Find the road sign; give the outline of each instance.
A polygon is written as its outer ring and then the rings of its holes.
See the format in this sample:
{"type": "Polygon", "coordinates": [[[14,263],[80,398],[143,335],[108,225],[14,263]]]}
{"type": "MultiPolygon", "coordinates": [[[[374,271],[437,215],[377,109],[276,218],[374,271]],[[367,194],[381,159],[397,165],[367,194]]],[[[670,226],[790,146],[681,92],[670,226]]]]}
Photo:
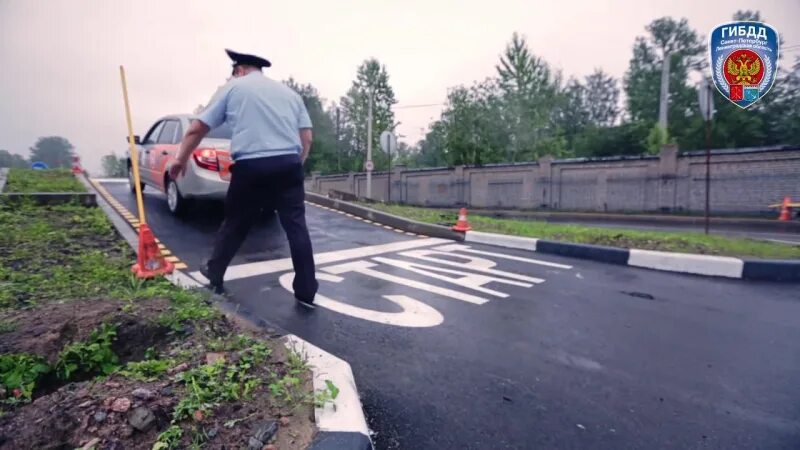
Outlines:
{"type": "Polygon", "coordinates": [[[391,132],[387,130],[383,132],[380,136],[380,143],[382,150],[390,155],[396,151],[397,143],[397,139],[395,135],[391,132]]]}
{"type": "Polygon", "coordinates": [[[705,121],[709,121],[712,119],[715,112],[713,100],[713,87],[706,79],[702,79],[698,88],[698,96],[700,112],[705,121]]]}
{"type": "Polygon", "coordinates": [[[49,168],[49,166],[45,163],[41,161],[36,161],[31,164],[31,169],[38,170],[45,170],[49,168]]]}
{"type": "Polygon", "coordinates": [[[369,172],[373,171],[374,169],[374,163],[371,161],[366,161],[365,164],[365,170],[369,172]]]}

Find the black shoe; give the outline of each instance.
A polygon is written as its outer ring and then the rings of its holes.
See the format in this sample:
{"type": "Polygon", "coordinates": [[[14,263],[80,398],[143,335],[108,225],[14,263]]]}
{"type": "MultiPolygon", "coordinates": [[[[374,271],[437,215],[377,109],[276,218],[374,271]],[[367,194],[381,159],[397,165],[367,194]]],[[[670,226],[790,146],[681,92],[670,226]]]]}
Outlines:
{"type": "Polygon", "coordinates": [[[313,296],[311,300],[305,299],[307,298],[302,298],[299,296],[295,295],[295,297],[298,303],[299,304],[309,309],[314,309],[317,307],[312,303],[314,302],[313,298],[313,296]]]}
{"type": "Polygon", "coordinates": [[[211,277],[210,277],[208,268],[205,264],[200,267],[200,272],[205,278],[209,280],[209,284],[206,286],[214,293],[220,295],[225,294],[225,290],[223,286],[223,281],[212,281],[211,277]]]}

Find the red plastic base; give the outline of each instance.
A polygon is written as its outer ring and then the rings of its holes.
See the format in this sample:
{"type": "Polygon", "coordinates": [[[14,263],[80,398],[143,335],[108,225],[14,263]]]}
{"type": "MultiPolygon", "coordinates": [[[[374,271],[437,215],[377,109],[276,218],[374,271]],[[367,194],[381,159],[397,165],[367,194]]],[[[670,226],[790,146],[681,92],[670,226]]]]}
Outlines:
{"type": "Polygon", "coordinates": [[[137,262],[132,268],[132,272],[139,278],[152,278],[161,275],[172,273],[174,270],[174,264],[168,261],[163,257],[153,234],[148,225],[142,224],[139,229],[139,241],[137,262]]]}

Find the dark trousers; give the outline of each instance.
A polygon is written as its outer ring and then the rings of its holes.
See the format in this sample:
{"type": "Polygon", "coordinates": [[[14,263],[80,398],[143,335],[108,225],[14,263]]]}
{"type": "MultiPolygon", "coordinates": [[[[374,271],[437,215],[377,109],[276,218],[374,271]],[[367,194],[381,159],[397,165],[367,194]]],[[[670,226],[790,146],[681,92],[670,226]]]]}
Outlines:
{"type": "Polygon", "coordinates": [[[282,226],[288,238],[295,275],[293,286],[297,298],[307,301],[313,301],[318,288],[316,279],[312,246],[305,219],[303,172],[301,161],[297,155],[287,155],[238,161],[232,167],[232,176],[225,203],[225,219],[218,232],[212,256],[207,265],[212,284],[221,284],[227,267],[242,244],[255,221],[260,217],[262,211],[277,211],[282,226]]]}

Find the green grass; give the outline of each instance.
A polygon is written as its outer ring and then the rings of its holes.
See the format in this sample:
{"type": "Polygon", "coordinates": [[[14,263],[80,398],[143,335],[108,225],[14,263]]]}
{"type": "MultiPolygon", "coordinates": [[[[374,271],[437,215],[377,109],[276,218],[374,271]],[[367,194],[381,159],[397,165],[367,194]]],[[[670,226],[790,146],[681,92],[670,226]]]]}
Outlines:
{"type": "Polygon", "coordinates": [[[86,192],[85,188],[68,169],[39,170],[25,169],[11,169],[9,172],[7,182],[3,192],[10,193],[56,192],[86,192]]]}
{"type": "MultiPolygon", "coordinates": [[[[194,422],[217,413],[216,407],[224,403],[244,403],[258,396],[270,396],[272,392],[267,386],[277,372],[288,366],[286,393],[294,403],[302,399],[307,405],[328,403],[335,399],[339,389],[332,385],[316,394],[299,381],[307,376],[308,364],[294,353],[284,360],[270,361],[272,350],[265,341],[237,333],[212,304],[208,292],[201,290],[184,290],[161,278],[143,281],[134,277],[129,270],[136,255],[117,234],[102,210],[75,205],[41,206],[26,201],[12,206],[0,203],[0,313],[44,305],[29,313],[47,316],[49,302],[116,300],[124,313],[134,315],[152,299],[169,299],[169,308],[156,318],[169,329],[170,347],[160,354],[157,346],[146,349],[142,361],[123,361],[114,351],[118,323],[102,323],[84,340],[65,343],[52,367],[41,355],[17,354],[0,355],[0,388],[6,391],[5,397],[0,396],[0,415],[29,401],[54,383],[117,376],[146,382],[169,379],[181,383],[176,392],[178,400],[173,411],[171,426],[160,434],[153,449],[202,448],[206,439],[202,427],[194,422]],[[209,350],[224,352],[226,358],[213,364],[198,364],[209,350]],[[182,363],[192,363],[191,367],[177,375],[170,371],[182,363]]],[[[14,321],[3,318],[0,322],[0,339],[8,337],[18,327],[14,321]]],[[[226,422],[235,427],[239,419],[226,422]]]]}
{"type": "MultiPolygon", "coordinates": [[[[690,232],[666,232],[600,228],[577,225],[555,224],[544,222],[493,218],[473,214],[468,217],[473,230],[569,242],[629,248],[674,252],[773,259],[800,259],[800,247],[742,238],[733,238],[690,232]]],[[[370,204],[365,206],[423,222],[447,225],[455,223],[458,211],[383,204],[370,204]]]]}
{"type": "Polygon", "coordinates": [[[136,255],[116,234],[108,219],[99,208],[87,208],[75,205],[41,207],[25,203],[17,205],[0,205],[0,309],[25,307],[55,301],[108,298],[132,302],[155,298],[171,299],[173,308],[163,317],[166,324],[176,329],[185,321],[215,318],[218,313],[207,302],[208,293],[181,290],[162,278],[144,281],[136,278],[129,271],[136,255]]]}

